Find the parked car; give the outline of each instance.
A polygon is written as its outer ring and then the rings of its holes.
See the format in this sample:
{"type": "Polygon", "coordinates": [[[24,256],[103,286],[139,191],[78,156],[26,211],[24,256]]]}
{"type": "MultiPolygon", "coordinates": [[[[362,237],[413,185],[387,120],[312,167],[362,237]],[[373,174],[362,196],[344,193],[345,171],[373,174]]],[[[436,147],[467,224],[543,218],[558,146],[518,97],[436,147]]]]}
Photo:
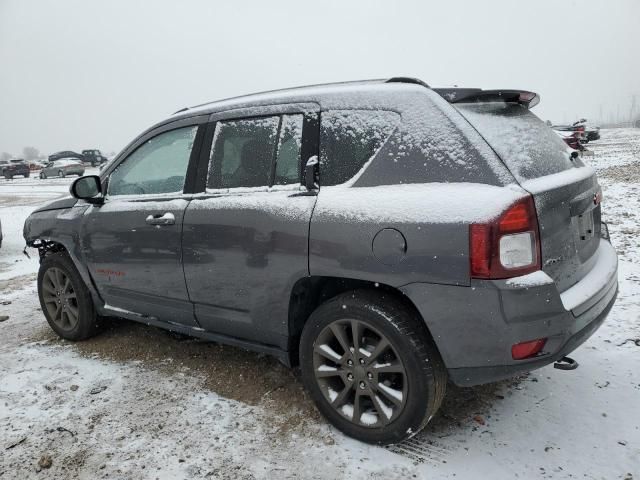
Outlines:
{"type": "Polygon", "coordinates": [[[36,170],[40,170],[49,163],[48,161],[44,160],[33,160],[29,162],[28,163],[29,169],[32,171],[36,170]]]}
{"type": "Polygon", "coordinates": [[[84,163],[89,163],[93,167],[98,166],[106,162],[107,158],[101,154],[100,150],[83,150],[82,153],[84,163]]]}
{"type": "Polygon", "coordinates": [[[66,158],[74,158],[83,161],[84,159],[83,155],[79,153],[72,151],[62,151],[49,155],[48,158],[49,162],[66,158]]]}
{"type": "Polygon", "coordinates": [[[570,125],[556,125],[551,127],[555,130],[562,132],[576,132],[575,138],[579,136],[580,143],[586,143],[600,139],[600,127],[591,124],[585,119],[583,118],[570,125]]]}
{"type": "Polygon", "coordinates": [[[45,179],[49,177],[64,177],[68,175],[76,175],[80,176],[84,175],[85,169],[82,161],[75,158],[63,158],[49,163],[44,167],[42,169],[40,173],[40,178],[45,179]]]}
{"type": "Polygon", "coordinates": [[[81,340],[96,334],[102,316],[117,316],[190,335],[272,354],[287,365],[300,365],[304,383],[325,418],[346,434],[370,443],[394,443],[414,434],[427,424],[442,403],[448,380],[461,387],[491,382],[554,363],[566,370],[578,365],[566,356],[599,329],[617,296],[617,257],[601,221],[601,191],[594,170],[571,156],[562,140],[529,110],[540,99],[535,93],[517,90],[433,89],[416,79],[396,78],[385,81],[354,82],[262,93],[184,109],[144,132],[97,175],[82,177],[71,185],[72,196],[50,202],[30,215],[23,226],[26,243],[41,250],[38,291],[43,314],[53,330],[64,339],[81,340]]]}
{"type": "Polygon", "coordinates": [[[578,131],[555,131],[556,134],[571,148],[575,150],[581,151],[586,150],[582,143],[582,133],[578,131]]]}
{"type": "Polygon", "coordinates": [[[27,179],[30,175],[30,170],[28,164],[22,159],[14,159],[12,160],[0,162],[1,174],[7,179],[11,179],[16,176],[22,176],[27,179]]]}

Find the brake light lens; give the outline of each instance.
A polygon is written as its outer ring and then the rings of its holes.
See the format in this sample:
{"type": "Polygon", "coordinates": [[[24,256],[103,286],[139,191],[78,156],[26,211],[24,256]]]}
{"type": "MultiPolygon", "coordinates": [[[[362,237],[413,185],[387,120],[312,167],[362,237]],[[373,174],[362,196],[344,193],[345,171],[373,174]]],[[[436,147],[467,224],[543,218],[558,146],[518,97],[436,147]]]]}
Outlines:
{"type": "Polygon", "coordinates": [[[530,341],[520,343],[513,345],[511,349],[512,357],[515,360],[520,360],[533,357],[540,353],[546,343],[547,338],[543,338],[530,341]]]}
{"type": "Polygon", "coordinates": [[[511,206],[494,221],[483,224],[470,224],[470,270],[472,278],[495,279],[503,279],[527,274],[540,269],[540,246],[537,217],[533,198],[529,195],[511,206]]]}

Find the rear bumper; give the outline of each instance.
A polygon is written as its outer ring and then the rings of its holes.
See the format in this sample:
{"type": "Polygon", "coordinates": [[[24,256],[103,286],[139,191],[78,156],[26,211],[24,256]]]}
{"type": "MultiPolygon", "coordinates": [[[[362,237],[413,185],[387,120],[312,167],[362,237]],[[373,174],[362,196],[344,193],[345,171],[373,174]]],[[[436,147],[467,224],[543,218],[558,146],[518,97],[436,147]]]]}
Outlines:
{"type": "Polygon", "coordinates": [[[469,386],[496,381],[539,368],[554,362],[573,351],[593,334],[603,322],[615,302],[618,288],[617,275],[617,256],[609,242],[601,239],[596,265],[590,273],[574,287],[569,296],[559,292],[551,279],[547,282],[519,282],[515,279],[507,280],[473,281],[470,287],[423,284],[410,284],[401,289],[414,303],[422,315],[438,347],[453,382],[460,386],[469,386]],[[540,338],[548,338],[543,351],[533,359],[512,360],[511,345],[540,338]]]}

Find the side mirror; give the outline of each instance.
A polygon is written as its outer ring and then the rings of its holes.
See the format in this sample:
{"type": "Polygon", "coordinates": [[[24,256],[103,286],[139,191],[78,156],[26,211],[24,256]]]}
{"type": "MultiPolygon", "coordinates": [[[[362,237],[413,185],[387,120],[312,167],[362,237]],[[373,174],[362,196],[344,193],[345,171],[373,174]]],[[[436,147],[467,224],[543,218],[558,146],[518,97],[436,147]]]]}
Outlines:
{"type": "Polygon", "coordinates": [[[91,203],[103,203],[102,187],[100,177],[96,175],[87,175],[79,178],[72,183],[70,187],[70,192],[73,197],[87,201],[91,203]]]}
{"type": "Polygon", "coordinates": [[[309,158],[305,166],[304,173],[304,184],[307,190],[313,190],[317,188],[316,179],[316,175],[318,163],[318,157],[319,156],[315,155],[309,158]]]}

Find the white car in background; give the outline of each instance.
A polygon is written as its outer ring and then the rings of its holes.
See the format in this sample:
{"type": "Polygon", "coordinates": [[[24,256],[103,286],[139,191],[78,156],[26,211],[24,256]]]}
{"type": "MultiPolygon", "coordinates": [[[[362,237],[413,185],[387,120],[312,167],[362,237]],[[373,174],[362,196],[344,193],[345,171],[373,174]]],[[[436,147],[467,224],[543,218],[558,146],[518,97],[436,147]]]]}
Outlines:
{"type": "Polygon", "coordinates": [[[46,166],[41,169],[40,176],[41,179],[45,179],[51,177],[64,177],[68,175],[76,175],[80,176],[84,175],[85,169],[83,162],[75,158],[64,158],[48,162],[46,166]]]}

